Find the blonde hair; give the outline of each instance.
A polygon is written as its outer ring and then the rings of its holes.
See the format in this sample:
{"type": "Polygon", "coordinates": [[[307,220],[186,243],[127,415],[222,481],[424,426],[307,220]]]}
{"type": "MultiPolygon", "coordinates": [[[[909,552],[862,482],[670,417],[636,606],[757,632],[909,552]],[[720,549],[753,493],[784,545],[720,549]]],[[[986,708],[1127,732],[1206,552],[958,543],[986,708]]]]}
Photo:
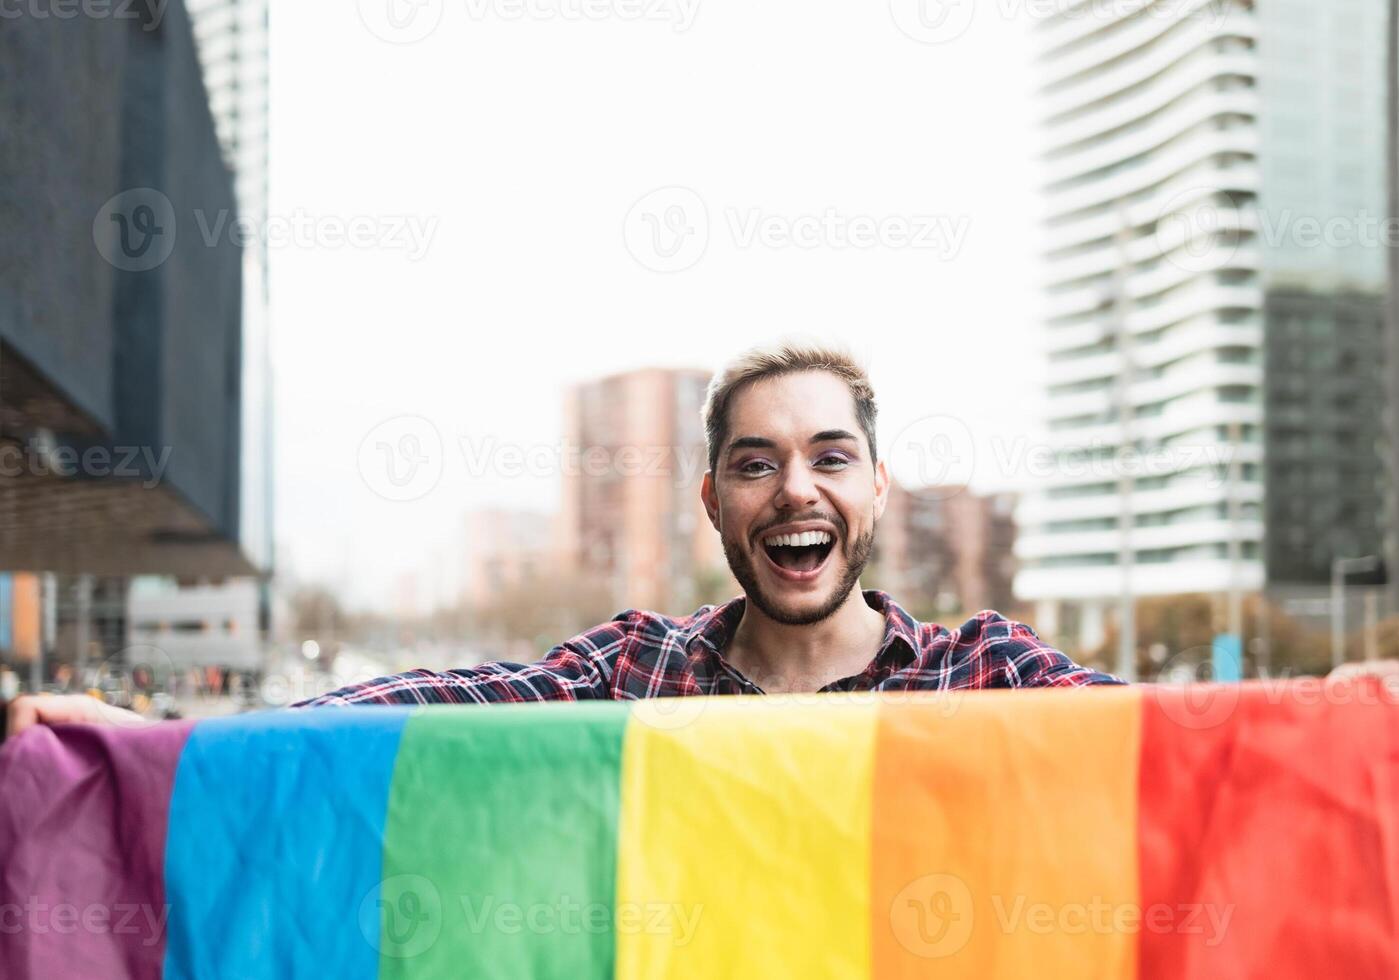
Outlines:
{"type": "Polygon", "coordinates": [[[741,388],[763,379],[805,371],[824,371],[833,374],[845,382],[853,398],[857,422],[869,444],[872,464],[876,459],[875,425],[877,413],[873,388],[863,367],[848,352],[814,344],[787,342],[772,346],[752,348],[732,360],[715,375],[709,383],[702,415],[706,438],[710,472],[715,470],[720,450],[727,435],[727,410],[734,396],[741,388]]]}

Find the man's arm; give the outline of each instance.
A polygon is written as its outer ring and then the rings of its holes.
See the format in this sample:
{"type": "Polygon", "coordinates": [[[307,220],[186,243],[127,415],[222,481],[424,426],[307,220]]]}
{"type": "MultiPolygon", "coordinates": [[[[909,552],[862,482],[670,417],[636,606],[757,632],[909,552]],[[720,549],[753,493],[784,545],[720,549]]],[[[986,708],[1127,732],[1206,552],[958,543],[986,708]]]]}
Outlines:
{"type": "Polygon", "coordinates": [[[978,614],[960,628],[956,642],[972,659],[983,658],[987,687],[1057,687],[1099,685],[1121,685],[1127,683],[1117,677],[1081,666],[1060,651],[1044,642],[1030,626],[1008,619],[990,610],[978,614]]]}
{"type": "Polygon", "coordinates": [[[365,704],[449,704],[599,699],[610,698],[614,664],[619,653],[631,640],[629,613],[620,614],[612,621],[593,628],[554,647],[541,661],[527,665],[505,662],[493,662],[441,672],[420,669],[352,685],[295,704],[290,707],[365,704]]]}

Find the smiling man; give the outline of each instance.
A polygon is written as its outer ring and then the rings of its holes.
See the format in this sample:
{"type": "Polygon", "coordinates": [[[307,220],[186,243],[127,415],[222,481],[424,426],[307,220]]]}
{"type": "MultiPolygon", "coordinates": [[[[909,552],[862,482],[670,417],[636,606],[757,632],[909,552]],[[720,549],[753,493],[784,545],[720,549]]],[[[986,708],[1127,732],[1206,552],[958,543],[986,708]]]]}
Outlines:
{"type": "Polygon", "coordinates": [[[743,596],[679,617],[632,609],[553,648],[543,660],[531,665],[492,663],[443,673],[418,670],[342,689],[301,704],[480,702],[721,694],[1118,684],[1117,678],[1081,667],[1039,639],[1031,629],[987,610],[955,630],[917,622],[886,593],[859,588],[891,484],[886,464],[876,456],[874,392],[865,373],[853,359],[841,352],[808,346],[788,345],[746,352],[712,379],[703,411],[709,466],[699,492],[743,596]]]}
{"type": "MultiPolygon", "coordinates": [[[[702,501],[744,595],[680,618],[633,609],[558,645],[534,665],[497,662],[443,672],[416,670],[341,689],[296,705],[376,703],[444,703],[637,698],[680,695],[1051,686],[1123,683],[1109,675],[1083,668],[1045,643],[1028,627],[986,610],[954,630],[918,622],[884,592],[859,588],[891,484],[886,464],[877,457],[875,397],[865,372],[846,353],[809,346],[788,345],[746,352],[712,379],[703,413],[709,465],[701,486],[702,501]]],[[[37,722],[111,720],[122,711],[83,697],[19,698],[9,712],[12,733],[37,722]]]]}

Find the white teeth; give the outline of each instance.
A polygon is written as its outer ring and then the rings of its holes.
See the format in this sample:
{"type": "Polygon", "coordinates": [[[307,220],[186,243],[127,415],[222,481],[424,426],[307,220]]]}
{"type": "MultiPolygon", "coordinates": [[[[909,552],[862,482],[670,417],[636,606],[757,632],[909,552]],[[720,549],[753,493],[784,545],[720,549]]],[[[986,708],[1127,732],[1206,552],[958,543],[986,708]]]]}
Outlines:
{"type": "Polygon", "coordinates": [[[764,539],[764,545],[775,546],[804,547],[820,544],[830,543],[833,539],[829,533],[822,531],[809,531],[800,533],[775,535],[764,539]]]}

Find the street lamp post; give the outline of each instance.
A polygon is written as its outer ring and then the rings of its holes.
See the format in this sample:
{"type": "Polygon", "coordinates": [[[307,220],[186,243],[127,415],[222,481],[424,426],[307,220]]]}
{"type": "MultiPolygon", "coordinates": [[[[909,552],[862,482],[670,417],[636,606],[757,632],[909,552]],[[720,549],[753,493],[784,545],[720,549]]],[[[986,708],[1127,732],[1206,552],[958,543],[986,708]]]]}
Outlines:
{"type": "Polygon", "coordinates": [[[1135,448],[1135,436],[1132,423],[1135,409],[1131,395],[1134,371],[1133,340],[1129,318],[1131,304],[1128,292],[1128,281],[1131,269],[1130,242],[1132,225],[1125,200],[1118,200],[1118,225],[1114,235],[1117,262],[1113,272],[1112,299],[1113,333],[1120,361],[1119,374],[1114,387],[1114,406],[1120,428],[1121,443],[1118,450],[1119,542],[1119,646],[1116,670],[1118,676],[1129,682],[1137,681],[1135,599],[1132,584],[1132,574],[1135,557],[1132,529],[1135,519],[1133,497],[1135,478],[1129,459],[1135,448]]]}
{"type": "Polygon", "coordinates": [[[1334,558],[1332,564],[1331,587],[1331,652],[1333,669],[1340,666],[1344,659],[1344,649],[1345,582],[1347,575],[1377,572],[1382,566],[1381,559],[1377,556],[1371,555],[1354,558],[1334,558]]]}

